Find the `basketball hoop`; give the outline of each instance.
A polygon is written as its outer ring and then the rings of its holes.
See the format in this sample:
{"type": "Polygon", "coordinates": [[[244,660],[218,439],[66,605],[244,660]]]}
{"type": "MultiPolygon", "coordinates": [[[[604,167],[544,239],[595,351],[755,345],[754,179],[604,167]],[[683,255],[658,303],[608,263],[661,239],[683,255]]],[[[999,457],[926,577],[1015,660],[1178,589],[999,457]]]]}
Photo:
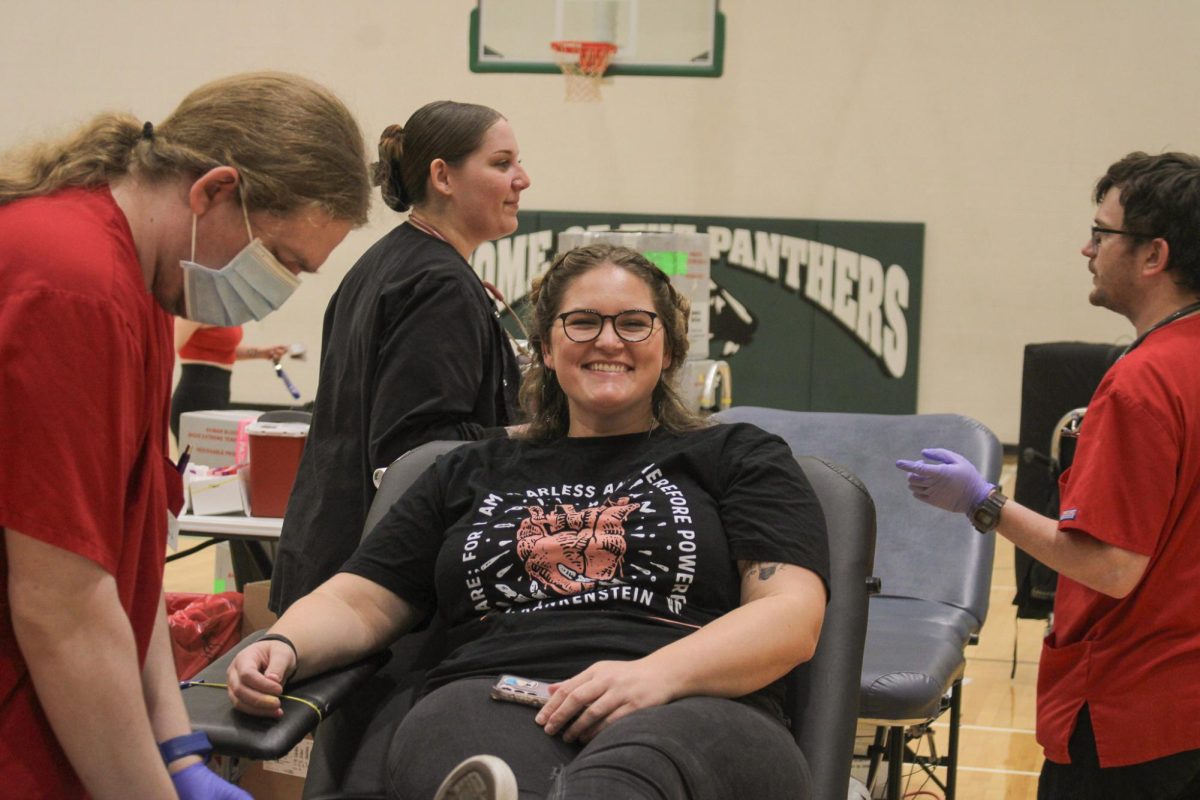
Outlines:
{"type": "Polygon", "coordinates": [[[578,41],[553,41],[550,45],[555,54],[556,61],[566,78],[566,100],[571,101],[596,101],[600,99],[599,87],[601,79],[617,49],[616,45],[606,42],[578,41]]]}

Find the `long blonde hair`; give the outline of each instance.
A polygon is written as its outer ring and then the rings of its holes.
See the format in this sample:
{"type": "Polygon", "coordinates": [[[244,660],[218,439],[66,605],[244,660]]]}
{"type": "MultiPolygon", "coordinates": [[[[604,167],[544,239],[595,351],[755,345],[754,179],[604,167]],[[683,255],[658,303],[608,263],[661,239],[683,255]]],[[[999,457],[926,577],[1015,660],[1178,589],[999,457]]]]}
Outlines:
{"type": "Polygon", "coordinates": [[[128,175],[152,182],[184,176],[192,179],[217,166],[228,165],[239,170],[247,208],[285,215],[302,208],[314,207],[336,218],[363,225],[368,218],[370,188],[364,139],[356,122],[344,104],[326,88],[302,77],[284,73],[263,72],[237,75],[210,82],[191,92],[165,120],[153,125],[123,113],[102,113],[62,140],[36,143],[0,156],[0,204],[51,193],[63,188],[99,186],[128,175]]]}
{"type": "Polygon", "coordinates": [[[542,352],[543,344],[548,342],[566,290],[577,278],[596,267],[609,264],[625,270],[642,280],[649,288],[665,337],[665,344],[670,360],[652,394],[652,412],[655,422],[666,430],[677,432],[707,427],[710,423],[686,407],[673,386],[674,379],[684,364],[688,349],[687,329],[690,302],[675,290],[667,276],[637,251],[601,243],[577,248],[558,255],[547,272],[534,281],[529,300],[531,309],[529,349],[532,360],[522,381],[519,400],[530,421],[524,437],[536,441],[543,441],[567,435],[570,425],[568,401],[554,373],[545,365],[542,352]]]}

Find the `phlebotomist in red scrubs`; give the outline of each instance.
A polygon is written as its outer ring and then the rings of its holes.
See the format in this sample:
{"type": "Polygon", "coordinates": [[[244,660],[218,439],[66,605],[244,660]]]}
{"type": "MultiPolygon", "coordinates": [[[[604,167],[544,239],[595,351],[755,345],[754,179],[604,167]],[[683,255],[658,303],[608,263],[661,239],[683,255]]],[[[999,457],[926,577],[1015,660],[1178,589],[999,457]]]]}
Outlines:
{"type": "Polygon", "coordinates": [[[203,765],[211,748],[203,732],[191,732],[174,667],[161,596],[169,510],[182,506],[182,484],[176,467],[165,459],[170,381],[173,363],[172,314],[209,324],[236,325],[277,308],[298,284],[298,273],[316,270],[351,228],[367,219],[370,187],[361,131],[343,104],[325,88],[295,75],[258,73],[217,80],[192,92],[171,115],[156,125],[119,113],[99,116],[62,141],[43,143],[0,160],[0,574],[0,796],[15,798],[180,798],[184,800],[248,800],[248,795],[203,765]]]}
{"type": "Polygon", "coordinates": [[[958,454],[938,448],[924,451],[926,462],[900,461],[916,497],[944,509],[968,513],[982,533],[993,529],[1060,574],[1052,628],[1045,641],[1039,668],[1037,734],[1046,756],[1039,785],[1039,799],[1181,800],[1200,797],[1200,304],[1200,159],[1190,155],[1133,153],[1112,165],[1097,184],[1094,197],[1099,206],[1083,252],[1092,276],[1091,303],[1122,314],[1134,324],[1138,337],[1105,376],[1088,406],[1072,467],[1062,476],[1059,520],[1047,518],[1007,499],[958,454]]]}

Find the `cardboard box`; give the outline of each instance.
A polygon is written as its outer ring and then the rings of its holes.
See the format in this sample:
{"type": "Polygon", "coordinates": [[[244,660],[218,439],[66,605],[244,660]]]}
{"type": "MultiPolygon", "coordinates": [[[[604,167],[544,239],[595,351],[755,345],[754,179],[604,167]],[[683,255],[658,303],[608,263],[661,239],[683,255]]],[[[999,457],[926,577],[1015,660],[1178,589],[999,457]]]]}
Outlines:
{"type": "Polygon", "coordinates": [[[246,462],[248,458],[248,437],[244,429],[264,412],[253,410],[225,410],[221,411],[199,411],[182,413],[180,421],[179,451],[189,448],[189,456],[192,463],[212,467],[223,467],[246,462]]]}
{"type": "Polygon", "coordinates": [[[199,515],[245,514],[244,494],[241,477],[236,473],[230,475],[195,477],[190,478],[187,488],[190,501],[191,513],[199,515]]]}
{"type": "Polygon", "coordinates": [[[270,580],[247,582],[243,587],[244,602],[243,607],[243,625],[242,636],[244,637],[255,631],[269,628],[277,620],[277,616],[268,609],[268,601],[270,590],[270,580]]]}
{"type": "Polygon", "coordinates": [[[276,761],[259,761],[251,762],[242,773],[238,785],[258,800],[301,800],[312,747],[312,736],[309,735],[299,742],[289,754],[276,761]]]}

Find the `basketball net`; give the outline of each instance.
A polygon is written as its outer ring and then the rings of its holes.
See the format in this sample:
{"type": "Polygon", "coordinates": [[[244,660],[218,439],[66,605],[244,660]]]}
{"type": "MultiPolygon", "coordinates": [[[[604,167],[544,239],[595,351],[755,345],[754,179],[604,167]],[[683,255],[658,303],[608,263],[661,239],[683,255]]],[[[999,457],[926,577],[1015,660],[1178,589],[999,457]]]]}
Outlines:
{"type": "Polygon", "coordinates": [[[570,41],[555,41],[550,43],[558,65],[566,78],[566,91],[565,100],[570,101],[598,101],[600,97],[600,83],[611,59],[618,49],[616,45],[604,42],[570,41]]]}

